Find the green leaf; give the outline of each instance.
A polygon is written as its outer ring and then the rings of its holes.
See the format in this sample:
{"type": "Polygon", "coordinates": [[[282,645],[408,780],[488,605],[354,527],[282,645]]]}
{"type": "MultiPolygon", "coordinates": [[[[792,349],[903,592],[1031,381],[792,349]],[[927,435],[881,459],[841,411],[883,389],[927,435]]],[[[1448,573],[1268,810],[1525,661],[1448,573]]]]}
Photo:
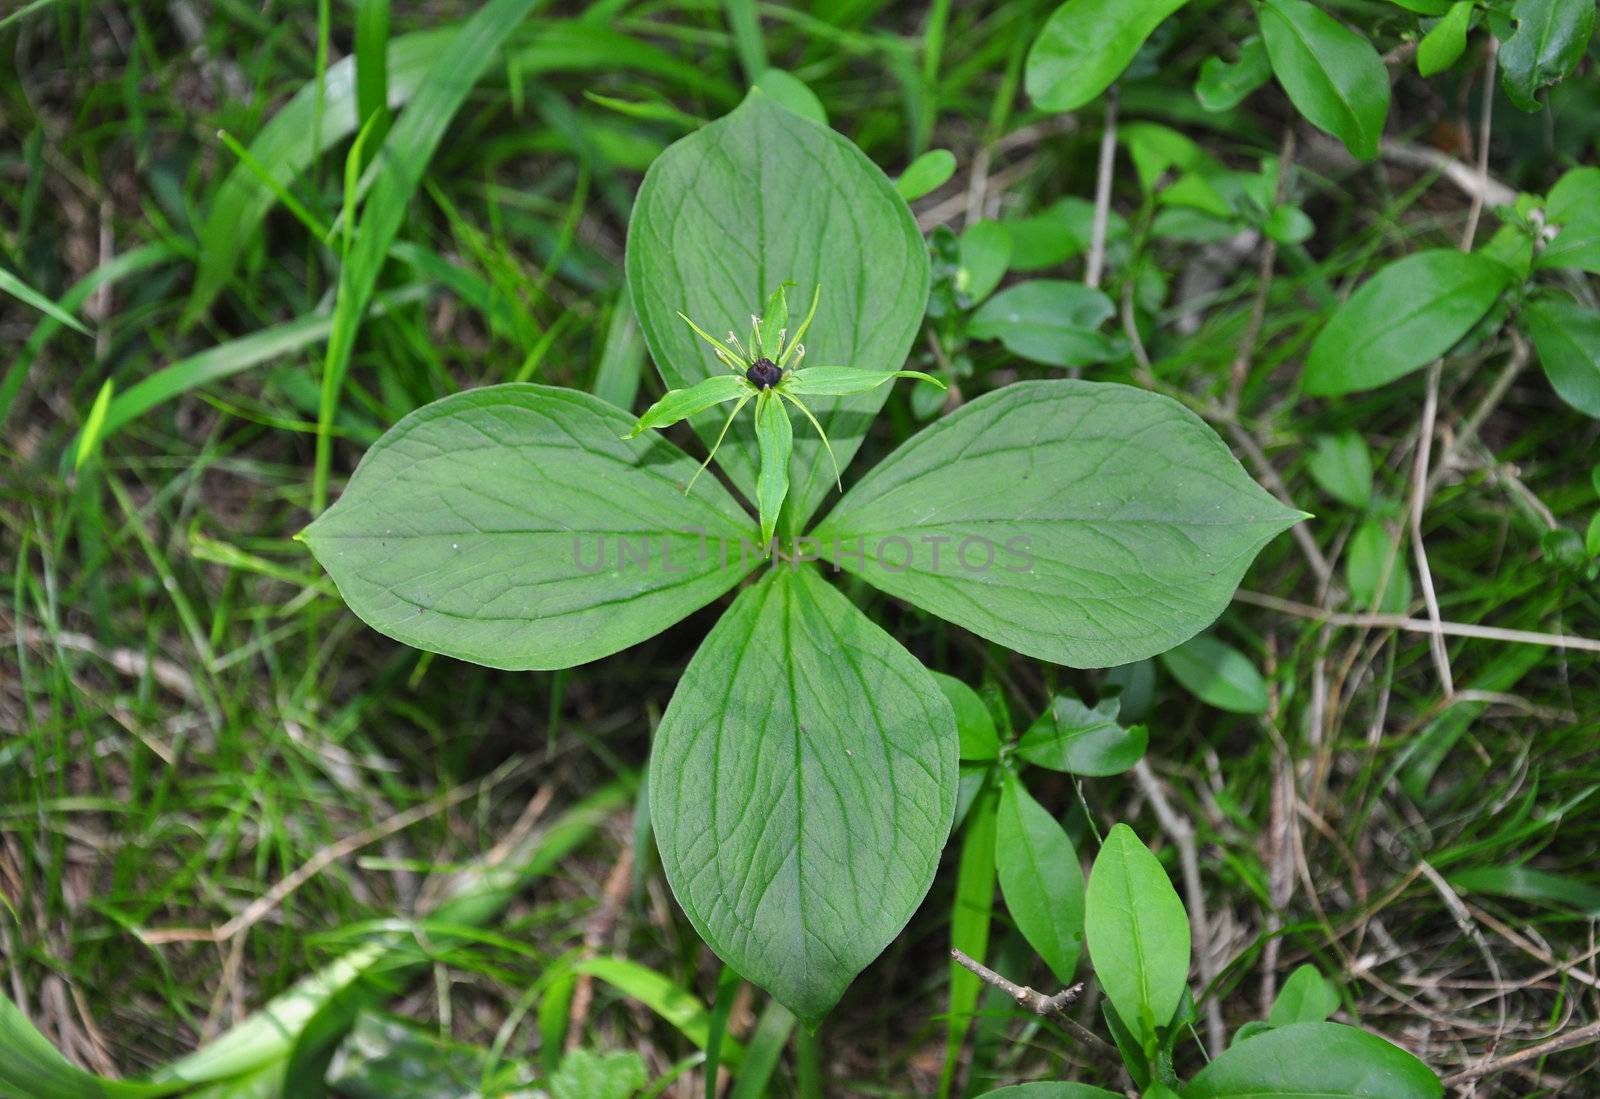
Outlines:
{"type": "Polygon", "coordinates": [[[777,68],[768,68],[754,84],[760,91],[785,108],[812,123],[825,128],[828,124],[827,114],[820,100],[806,84],[787,71],[777,68]]]}
{"type": "Polygon", "coordinates": [[[1464,869],[1447,875],[1450,884],[1460,890],[1572,908],[1590,919],[1600,919],[1600,888],[1573,877],[1561,875],[1525,866],[1484,866],[1464,869]]]}
{"type": "Polygon", "coordinates": [[[843,366],[812,366],[795,371],[786,378],[783,390],[798,396],[838,396],[862,393],[898,378],[907,378],[931,383],[941,389],[946,388],[945,383],[925,373],[909,370],[885,371],[869,371],[843,366]]]}
{"type": "Polygon", "coordinates": [[[1368,519],[1357,527],[1346,548],[1346,579],[1352,602],[1364,610],[1403,614],[1408,612],[1413,592],[1407,555],[1398,551],[1383,524],[1378,519],[1368,519]],[[1389,573],[1387,583],[1384,576],[1386,569],[1389,573]]]}
{"type": "Polygon", "coordinates": [[[1465,50],[1471,19],[1475,6],[1474,0],[1457,0],[1445,15],[1419,42],[1417,52],[1417,66],[1420,75],[1427,77],[1443,71],[1455,64],[1465,50]]]}
{"type": "Polygon", "coordinates": [[[1510,14],[1517,29],[1502,45],[1499,56],[1502,85],[1514,105],[1525,111],[1537,111],[1541,106],[1536,94],[1543,88],[1559,82],[1571,73],[1583,57],[1595,29],[1596,7],[1594,0],[1517,0],[1510,14]]]}
{"type": "Polygon", "coordinates": [[[1026,60],[1025,87],[1037,107],[1050,111],[1073,111],[1094,99],[1122,74],[1155,27],[1183,5],[1186,0],[1067,0],[1050,16],[1034,42],[1026,60]]]}
{"type": "Polygon", "coordinates": [[[1238,650],[1209,635],[1200,635],[1161,655],[1162,664],[1190,693],[1209,705],[1231,712],[1249,714],[1263,713],[1270,707],[1266,682],[1251,660],[1238,650]]]}
{"type": "Polygon", "coordinates": [[[1340,1005],[1338,990],[1313,965],[1305,964],[1294,970],[1281,988],[1269,1013],[1267,1022],[1274,1027],[1303,1023],[1320,1023],[1326,1021],[1340,1005]]]}
{"type": "Polygon", "coordinates": [[[1014,773],[1005,772],[997,816],[995,859],[1002,895],[1018,929],[1063,985],[1071,983],[1083,945],[1084,885],[1082,867],[1069,837],[1058,821],[1031,796],[1014,773]]]}
{"type": "Polygon", "coordinates": [[[1086,936],[1094,971],[1113,1008],[1149,1044],[1174,1015],[1186,989],[1191,953],[1190,928],[1186,911],[1161,864],[1127,825],[1118,823],[1109,832],[1091,870],[1086,894],[1086,936]]]}
{"type": "Polygon", "coordinates": [[[1420,15],[1438,17],[1447,13],[1453,0],[1391,0],[1395,5],[1420,15]]]}
{"type": "Polygon", "coordinates": [[[952,710],[928,672],[895,641],[811,570],[774,569],[739,596],[691,659],[657,731],[649,776],[653,822],[667,878],[692,925],[723,960],[814,1026],[854,977],[904,926],[930,886],[955,808],[958,740],[952,710]]]}
{"type": "Polygon", "coordinates": [[[566,1054],[558,1070],[548,1082],[552,1099],[627,1099],[647,1085],[646,1067],[640,1055],[632,1051],[615,1051],[602,1053],[577,1048],[566,1054]]]}
{"type": "Polygon", "coordinates": [[[1214,432],[1192,413],[1168,398],[1122,385],[1059,380],[1015,383],[979,397],[925,428],[855,484],[816,531],[829,559],[890,594],[1027,655],[1079,667],[1121,665],[1164,651],[1204,628],[1223,610],[1256,551],[1300,518],[1252,482],[1214,432]]]}
{"type": "Polygon", "coordinates": [[[650,429],[664,428],[721,403],[750,395],[754,387],[737,374],[725,373],[716,375],[686,389],[670,390],[641,415],[624,437],[631,439],[650,429]]]}
{"type": "Polygon", "coordinates": [[[991,294],[1003,278],[1008,268],[1013,249],[1013,236],[1004,224],[990,220],[982,220],[966,226],[959,238],[959,266],[956,278],[956,289],[973,302],[980,302],[991,294]]]}
{"type": "MultiPolygon", "coordinates": [[[[981,961],[986,957],[992,922],[996,881],[995,859],[998,795],[993,767],[974,767],[979,782],[975,798],[965,817],[950,924],[950,945],[981,961]]],[[[945,1056],[939,1093],[948,1096],[983,986],[978,977],[952,958],[949,964],[948,1001],[945,1056]]]]}
{"type": "Polygon", "coordinates": [[[1143,726],[1124,728],[1116,721],[1120,703],[1114,698],[1105,700],[1092,709],[1069,695],[1057,695],[1049,709],[1024,733],[1017,746],[1018,755],[1030,763],[1053,770],[1096,777],[1123,773],[1135,765],[1145,752],[1149,736],[1143,726]]]}
{"type": "Polygon", "coordinates": [[[1410,1054],[1376,1036],[1339,1024],[1315,1021],[1277,1028],[1226,1049],[1204,1068],[1181,1091],[1182,1099],[1437,1099],[1444,1093],[1441,1083],[1425,1065],[1410,1054]]]}
{"type": "Polygon", "coordinates": [[[1252,35],[1240,43],[1238,58],[1232,64],[1217,56],[1207,57],[1201,65],[1199,78],[1195,85],[1196,98],[1205,110],[1213,112],[1227,111],[1236,107],[1271,78],[1272,70],[1265,43],[1258,35],[1252,35]]]}
{"type": "Polygon", "coordinates": [[[355,613],[375,629],[407,644],[493,667],[513,669],[563,668],[614,653],[653,635],[733,587],[757,559],[745,560],[742,539],[754,534],[747,515],[715,479],[702,478],[690,496],[683,491],[697,464],[660,436],[622,440],[633,418],[587,393],[535,385],[511,384],[455,394],[410,414],[368,451],[341,498],[302,534],[355,613]]]}
{"type": "Polygon", "coordinates": [[[1388,75],[1381,58],[1370,42],[1306,0],[1266,0],[1259,12],[1260,26],[1274,74],[1297,109],[1312,124],[1341,140],[1352,155],[1365,161],[1376,157],[1391,94],[1388,75]]]}
{"type": "Polygon", "coordinates": [[[4,268],[0,268],[0,293],[5,293],[42,312],[55,321],[83,335],[91,335],[78,319],[43,294],[34,289],[13,273],[4,268]]]}
{"type": "Polygon", "coordinates": [[[1576,268],[1591,273],[1600,273],[1600,167],[1580,167],[1567,171],[1549,192],[1544,209],[1546,224],[1559,226],[1559,231],[1538,256],[1535,266],[1576,268]]]}
{"type": "Polygon", "coordinates": [[[1314,450],[1307,464],[1309,474],[1323,490],[1341,502],[1357,509],[1365,509],[1371,500],[1373,481],[1373,466],[1369,448],[1360,434],[1352,430],[1317,436],[1314,450]]]}
{"type": "Polygon", "coordinates": [[[908,165],[895,182],[896,191],[908,202],[923,197],[940,187],[952,177],[957,167],[957,162],[953,153],[945,149],[933,149],[920,155],[908,165]]]}
{"type": "MultiPolygon", "coordinates": [[[[775,288],[789,280],[805,300],[820,286],[819,308],[806,340],[807,360],[879,371],[901,368],[922,320],[928,292],[928,254],[909,209],[880,170],[840,134],[805,121],[756,90],[732,113],[679,140],[652,164],[640,189],[629,227],[626,268],[632,300],[654,360],[669,388],[685,388],[725,369],[679,318],[680,311],[711,333],[744,330],[775,288]]],[[[888,391],[880,390],[818,401],[812,409],[830,438],[841,467],[848,464],[888,391]]],[[[819,440],[806,431],[795,441],[790,478],[791,523],[799,530],[835,482],[833,467],[819,440]]],[[[738,490],[753,500],[759,457],[754,424],[741,418],[717,457],[738,490]]],[[[690,421],[709,447],[723,423],[709,412],[690,421]]]]}
{"type": "Polygon", "coordinates": [[[1509,268],[1486,256],[1449,249],[1433,249],[1414,253],[1382,268],[1339,307],[1316,338],[1307,357],[1302,386],[1307,395],[1332,396],[1376,388],[1408,374],[1447,352],[1482,319],[1514,278],[1509,268]]]}
{"type": "Polygon", "coordinates": [[[977,1099],[1121,1099],[1119,1094],[1089,1085],[1066,1082],[1036,1082],[1005,1087],[981,1094],[977,1099]]]}
{"type": "Polygon", "coordinates": [[[973,315],[966,326],[969,335],[978,339],[998,339],[1013,353],[1042,364],[1065,367],[1102,362],[1121,354],[1121,343],[1097,330],[1116,310],[1107,294],[1077,282],[1041,279],[1019,283],[990,298],[973,315]]]}
{"type": "Polygon", "coordinates": [[[1000,746],[999,739],[992,714],[979,696],[970,686],[958,679],[938,672],[931,672],[952,707],[960,743],[959,756],[962,761],[983,761],[997,758],[1000,746]]]}
{"type": "Polygon", "coordinates": [[[1600,418],[1600,311],[1559,299],[1543,299],[1528,304],[1524,316],[1542,366],[1553,388],[1567,404],[1588,416],[1600,418]]]}
{"type": "Polygon", "coordinates": [[[759,511],[761,540],[764,546],[772,539],[783,502],[789,491],[789,466],[793,445],[793,430],[785,404],[778,394],[769,390],[757,398],[755,421],[761,461],[756,493],[759,511]]]}

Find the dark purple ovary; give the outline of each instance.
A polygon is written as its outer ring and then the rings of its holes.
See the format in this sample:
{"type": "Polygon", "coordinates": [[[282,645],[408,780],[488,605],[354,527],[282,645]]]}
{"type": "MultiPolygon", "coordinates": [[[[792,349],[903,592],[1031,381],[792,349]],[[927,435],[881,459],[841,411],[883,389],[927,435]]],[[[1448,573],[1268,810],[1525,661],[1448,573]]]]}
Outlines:
{"type": "Polygon", "coordinates": [[[769,359],[761,358],[752,364],[746,372],[747,379],[759,389],[764,390],[776,385],[782,377],[783,369],[769,359]]]}

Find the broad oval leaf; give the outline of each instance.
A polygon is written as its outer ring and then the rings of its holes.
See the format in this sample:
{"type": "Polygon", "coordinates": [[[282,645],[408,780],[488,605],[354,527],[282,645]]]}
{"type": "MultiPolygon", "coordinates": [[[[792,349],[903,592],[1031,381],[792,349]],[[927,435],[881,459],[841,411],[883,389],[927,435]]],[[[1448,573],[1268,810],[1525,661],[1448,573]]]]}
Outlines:
{"type": "Polygon", "coordinates": [[[1568,405],[1588,416],[1600,418],[1600,311],[1559,299],[1544,299],[1531,304],[1526,308],[1525,318],[1542,366],[1553,388],[1568,405]]]}
{"type": "Polygon", "coordinates": [[[1310,1022],[1276,1028],[1243,1041],[1220,1054],[1181,1090],[1182,1099],[1401,1099],[1438,1099],[1444,1092],[1439,1080],[1420,1060],[1383,1039],[1348,1026],[1326,1022],[1310,1022]]]}
{"type": "Polygon", "coordinates": [[[1360,434],[1351,429],[1335,434],[1324,434],[1317,437],[1314,450],[1307,463],[1307,471],[1321,488],[1335,498],[1353,508],[1364,509],[1372,499],[1373,465],[1370,450],[1360,434]]]}
{"type": "Polygon", "coordinates": [[[1241,652],[1209,635],[1199,635],[1160,656],[1162,664],[1191,694],[1210,705],[1230,712],[1256,714],[1266,712],[1270,703],[1265,681],[1250,659],[1241,652]]]}
{"type": "Polygon", "coordinates": [[[1127,386],[1069,380],[1019,382],[980,397],[925,428],[856,483],[817,529],[825,557],[882,590],[1027,655],[1079,667],[1106,667],[1152,656],[1190,637],[1216,619],[1260,547],[1301,518],[1253,483],[1213,431],[1174,400],[1127,386]]]}
{"type": "Polygon", "coordinates": [[[1121,353],[1121,342],[1097,329],[1115,313],[1115,307],[1106,293],[1080,283],[1063,280],[1030,280],[1005,289],[984,303],[968,321],[967,334],[980,339],[998,339],[1016,355],[1047,365],[1067,367],[1106,361],[1121,353]]]}
{"type": "Polygon", "coordinates": [[[1026,60],[1025,87],[1037,107],[1052,111],[1071,111],[1091,101],[1121,75],[1155,27],[1184,4],[1186,0],[1067,0],[1052,14],[1036,38],[1026,60]]]}
{"type": "Polygon", "coordinates": [[[1071,841],[1059,822],[1032,797],[1015,774],[1007,771],[1004,776],[997,817],[995,859],[1002,895],[1018,929],[1063,985],[1071,983],[1083,947],[1084,881],[1081,864],[1071,841]]]}
{"type": "Polygon", "coordinates": [[[916,158],[895,181],[895,188],[900,195],[909,202],[924,196],[940,187],[952,177],[957,167],[956,158],[950,150],[940,148],[927,151],[916,158]]]}
{"type": "Polygon", "coordinates": [[[747,514],[716,480],[702,477],[690,496],[682,491],[698,464],[659,435],[623,440],[633,417],[585,392],[529,384],[509,384],[459,393],[428,405],[399,421],[367,452],[340,499],[302,534],[353,611],[371,627],[408,645],[493,667],[518,670],[564,668],[609,655],[652,636],[732,588],[757,559],[737,568],[731,557],[756,533],[747,514]]]}
{"type": "MultiPolygon", "coordinates": [[[[645,340],[667,386],[682,389],[725,369],[677,314],[686,316],[711,333],[746,330],[780,283],[793,281],[797,300],[809,300],[820,285],[819,308],[805,340],[807,360],[881,371],[901,368],[922,320],[929,286],[927,249],[908,208],[884,174],[848,140],[781,107],[761,91],[753,91],[735,111],[676,142],[652,164],[640,189],[629,225],[626,264],[629,288],[645,340]]],[[[847,465],[888,393],[886,388],[812,403],[841,466],[847,465]]],[[[793,443],[788,510],[798,530],[834,483],[834,471],[819,438],[805,431],[793,443]]],[[[739,491],[754,500],[758,459],[754,420],[740,418],[716,457],[739,491]]],[[[690,421],[709,449],[723,423],[710,411],[690,421]]]]}
{"type": "Polygon", "coordinates": [[[1595,29],[1596,7],[1594,0],[1517,0],[1510,14],[1517,28],[1503,43],[1499,55],[1502,84],[1513,104],[1525,111],[1536,111],[1541,107],[1536,95],[1540,90],[1565,78],[1582,58],[1595,29]]]}
{"type": "Polygon", "coordinates": [[[702,644],[680,681],[655,737],[649,776],[652,819],[667,879],[698,934],[732,967],[813,1025],[834,1004],[852,979],[898,934],[926,894],[951,825],[957,786],[957,735],[950,707],[926,668],[811,570],[775,569],[740,595],[702,644]]]}
{"type": "Polygon", "coordinates": [[[1310,123],[1340,139],[1355,158],[1369,160],[1376,157],[1391,94],[1388,75],[1381,58],[1370,42],[1306,0],[1266,0],[1259,13],[1260,26],[1274,74],[1297,109],[1310,123]]]}
{"type": "Polygon", "coordinates": [[[1094,971],[1117,1014],[1146,1040],[1154,1040],[1157,1029],[1166,1026],[1177,1010],[1186,989],[1191,955],[1190,929],[1186,911],[1161,864],[1127,824],[1118,824],[1110,830],[1091,870],[1086,895],[1086,936],[1094,971]]]}
{"type": "Polygon", "coordinates": [[[1124,727],[1116,721],[1120,707],[1117,699],[1106,700],[1091,709],[1075,698],[1059,694],[1050,707],[1024,734],[1017,745],[1017,754],[1026,761],[1048,769],[1089,776],[1101,777],[1123,773],[1135,765],[1145,752],[1149,736],[1143,726],[1124,727]]]}
{"type": "Polygon", "coordinates": [[[1311,1022],[1318,1023],[1326,1021],[1338,1007],[1340,1002],[1338,990],[1313,965],[1303,964],[1293,971],[1280,990],[1269,1013],[1267,1023],[1275,1027],[1311,1022]]]}
{"type": "Polygon", "coordinates": [[[1537,257],[1536,267],[1569,267],[1600,274],[1600,168],[1580,167],[1569,170],[1557,182],[1548,194],[1544,212],[1547,224],[1559,226],[1557,234],[1537,257]]]}
{"type": "Polygon", "coordinates": [[[1433,249],[1411,254],[1382,268],[1338,308],[1314,341],[1306,362],[1302,386],[1307,395],[1330,396],[1372,389],[1402,377],[1445,353],[1479,322],[1514,278],[1510,268],[1487,256],[1448,249],[1433,249]]]}

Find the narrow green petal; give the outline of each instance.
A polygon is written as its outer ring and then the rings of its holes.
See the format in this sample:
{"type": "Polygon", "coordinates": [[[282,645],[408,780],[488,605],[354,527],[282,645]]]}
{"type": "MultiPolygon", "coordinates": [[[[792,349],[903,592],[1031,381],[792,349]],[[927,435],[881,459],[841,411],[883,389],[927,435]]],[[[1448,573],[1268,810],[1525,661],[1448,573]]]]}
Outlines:
{"type": "Polygon", "coordinates": [[[718,404],[735,399],[749,392],[752,387],[743,377],[732,374],[714,376],[686,389],[669,391],[643,414],[624,438],[633,438],[647,430],[669,426],[718,404]]]}

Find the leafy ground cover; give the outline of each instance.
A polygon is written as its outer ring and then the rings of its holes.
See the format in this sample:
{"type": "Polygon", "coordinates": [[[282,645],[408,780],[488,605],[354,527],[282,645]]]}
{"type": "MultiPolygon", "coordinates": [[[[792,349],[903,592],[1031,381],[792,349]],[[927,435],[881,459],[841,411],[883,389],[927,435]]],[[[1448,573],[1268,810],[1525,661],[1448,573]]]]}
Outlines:
{"type": "MultiPolygon", "coordinates": [[[[1244,1026],[1320,1026],[1330,1016],[1386,1037],[1479,1096],[1597,1095],[1600,479],[1592,217],[1600,126],[1587,4],[1336,3],[1129,5],[1113,41],[1087,40],[1057,4],[94,3],[42,0],[0,13],[0,418],[7,452],[1,510],[10,586],[0,630],[0,1023],[16,1094],[705,1095],[708,1060],[734,1096],[979,1094],[1004,1084],[1107,1077],[1102,1004],[1140,1003],[1114,973],[1095,977],[1066,1009],[1015,1001],[1001,977],[1051,993],[1092,973],[1050,919],[1082,899],[1055,876],[1033,885],[1015,852],[1108,849],[1150,877],[1122,827],[1153,853],[1188,909],[1193,1029],[1177,1047],[1187,1094],[1229,1094],[1225,1067],[1199,1072],[1244,1026]],[[577,389],[617,407],[621,429],[669,388],[652,369],[646,338],[716,364],[687,324],[630,292],[628,242],[643,173],[684,136],[737,108],[751,84],[785,111],[781,126],[828,124],[893,180],[929,245],[932,293],[902,331],[865,333],[908,358],[870,367],[923,371],[947,388],[914,381],[877,388],[876,420],[822,417],[855,479],[985,393],[1073,376],[1173,397],[1215,429],[1262,487],[1314,517],[1266,545],[1219,620],[1198,639],[1115,671],[1073,670],[1014,650],[1072,660],[1059,638],[984,639],[982,628],[911,587],[881,589],[845,571],[807,599],[848,600],[947,684],[969,778],[957,824],[911,923],[845,992],[816,1033],[702,947],[658,858],[645,781],[654,730],[732,595],[629,647],[573,669],[503,672],[400,645],[365,628],[296,535],[341,494],[378,437],[413,410],[452,394],[513,381],[577,389]],[[97,1075],[154,1082],[124,1090],[71,1074],[50,1049],[97,1075]]],[[[834,471],[811,425],[797,419],[790,492],[828,516],[834,471]]],[[[818,169],[789,150],[749,150],[793,177],[818,169]]],[[[683,426],[665,432],[695,460],[707,449],[683,426]]],[[[738,235],[737,209],[695,215],[738,235]]],[[[613,652],[601,621],[579,639],[613,652]]],[[[723,287],[695,288],[714,314],[723,287]]]]}

